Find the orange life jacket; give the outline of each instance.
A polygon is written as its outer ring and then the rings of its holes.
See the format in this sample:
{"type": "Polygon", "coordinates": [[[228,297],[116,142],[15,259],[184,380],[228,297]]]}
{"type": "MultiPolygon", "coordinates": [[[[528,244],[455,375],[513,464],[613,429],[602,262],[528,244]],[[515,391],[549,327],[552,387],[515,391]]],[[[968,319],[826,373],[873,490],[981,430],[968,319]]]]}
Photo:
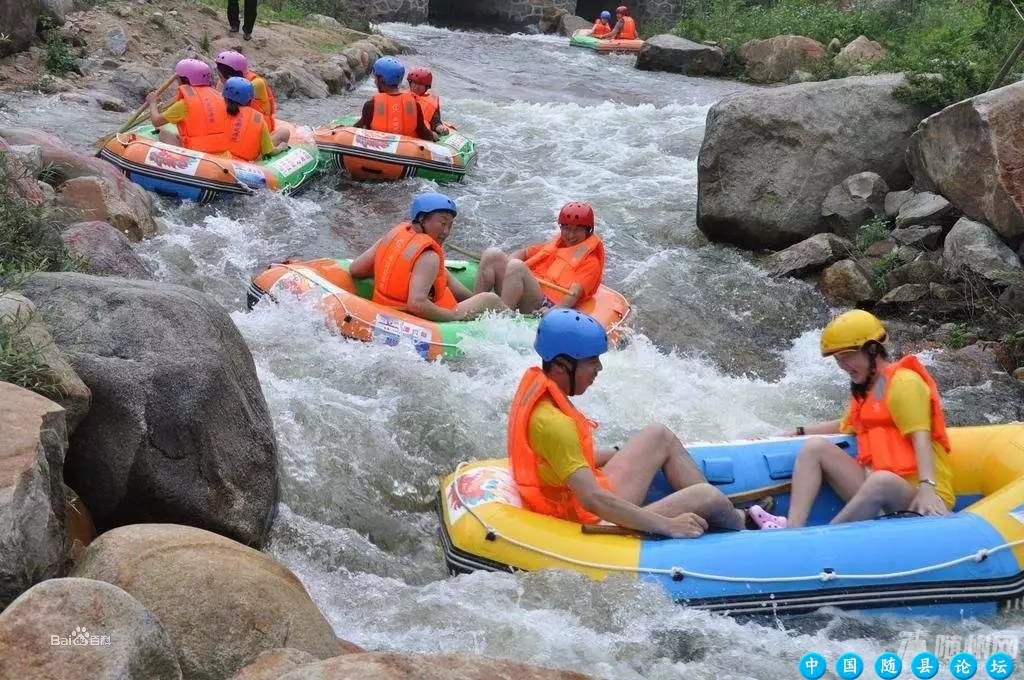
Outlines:
{"type": "Polygon", "coordinates": [[[594,37],[598,37],[609,34],[612,30],[608,22],[602,19],[598,18],[595,22],[592,29],[591,34],[594,37]]]}
{"type": "Polygon", "coordinates": [[[264,85],[268,100],[269,106],[269,110],[263,110],[263,105],[258,99],[254,98],[250,105],[265,116],[265,120],[270,131],[273,132],[275,128],[276,106],[276,99],[270,86],[264,78],[252,71],[248,71],[244,76],[255,86],[255,80],[262,80],[264,85]]]}
{"type": "Polygon", "coordinates": [[[431,94],[425,94],[423,95],[416,95],[417,100],[421,110],[425,124],[428,129],[432,129],[431,123],[435,114],[439,109],[439,99],[435,96],[431,94]]]}
{"type": "Polygon", "coordinates": [[[228,134],[229,138],[229,146],[228,150],[233,156],[246,161],[256,161],[261,155],[261,149],[262,131],[265,119],[262,113],[249,106],[241,106],[235,116],[229,116],[230,125],[228,134]]]}
{"type": "MultiPolygon", "coordinates": [[[[605,266],[605,249],[601,239],[593,233],[577,246],[565,247],[560,245],[560,235],[541,246],[540,250],[528,258],[524,263],[537,277],[556,284],[564,288],[570,288],[576,280],[576,272],[585,259],[592,256],[599,258],[602,274],[605,266]]],[[[560,301],[565,294],[559,291],[545,289],[545,294],[554,302],[560,301]]],[[[600,280],[589,290],[585,289],[578,302],[593,296],[600,284],[600,280]]]]}
{"type": "Polygon", "coordinates": [[[417,137],[418,123],[418,109],[416,96],[407,90],[399,93],[379,93],[373,96],[373,114],[370,124],[370,129],[382,132],[417,137]]]}
{"type": "Polygon", "coordinates": [[[181,85],[178,89],[178,97],[187,102],[188,110],[187,117],[177,124],[179,135],[185,148],[208,153],[222,153],[228,150],[229,144],[228,134],[229,124],[226,103],[220,93],[208,86],[195,87],[188,85],[181,85]]]}
{"type": "Polygon", "coordinates": [[[637,39],[638,36],[635,22],[633,18],[628,16],[623,16],[622,19],[623,25],[622,29],[617,37],[624,40],[632,40],[637,39]]]}
{"type": "Polygon", "coordinates": [[[395,307],[403,307],[408,304],[409,287],[415,262],[422,253],[430,249],[438,254],[440,265],[430,296],[434,304],[446,309],[453,310],[457,308],[457,301],[447,284],[445,260],[442,248],[438,243],[425,234],[414,231],[411,223],[403,222],[392,229],[378,245],[374,260],[374,290],[372,300],[377,303],[395,307]]]}
{"type": "Polygon", "coordinates": [[[611,486],[601,469],[596,466],[593,433],[597,425],[576,409],[556,384],[539,367],[532,367],[524,373],[511,403],[508,418],[507,446],[511,470],[524,504],[532,511],[584,524],[592,524],[601,520],[598,516],[586,510],[568,486],[563,484],[555,486],[545,484],[539,473],[540,456],[529,445],[529,426],[530,418],[539,401],[545,396],[550,398],[558,409],[574,421],[584,456],[599,485],[611,492],[611,486]]]}
{"type": "Polygon", "coordinates": [[[931,440],[937,442],[949,453],[951,448],[937,386],[933,378],[915,356],[909,355],[898,361],[890,364],[880,371],[872,388],[862,401],[850,396],[848,424],[854,429],[857,438],[858,462],[875,470],[887,470],[899,475],[913,474],[917,472],[917,462],[911,438],[901,433],[894,423],[887,405],[887,399],[894,374],[901,369],[912,370],[923,378],[928,387],[931,405],[931,440]]]}

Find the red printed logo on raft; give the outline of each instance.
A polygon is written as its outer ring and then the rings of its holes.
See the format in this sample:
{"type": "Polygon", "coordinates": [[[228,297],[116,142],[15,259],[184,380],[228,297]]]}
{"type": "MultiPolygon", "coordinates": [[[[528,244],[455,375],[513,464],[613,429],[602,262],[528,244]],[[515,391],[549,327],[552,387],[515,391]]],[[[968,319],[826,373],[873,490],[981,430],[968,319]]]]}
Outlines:
{"type": "Polygon", "coordinates": [[[144,160],[144,164],[162,169],[170,169],[184,174],[195,175],[199,165],[199,158],[192,157],[171,151],[165,148],[157,147],[151,147],[148,152],[144,160]]]}
{"type": "Polygon", "coordinates": [[[352,146],[375,151],[386,151],[394,153],[397,149],[400,140],[399,136],[368,130],[361,130],[355,133],[352,146]]]}
{"type": "Polygon", "coordinates": [[[469,508],[485,503],[498,502],[522,508],[522,502],[515,483],[508,470],[500,468],[480,468],[459,475],[448,488],[446,495],[449,511],[449,518],[452,523],[469,508]]]}

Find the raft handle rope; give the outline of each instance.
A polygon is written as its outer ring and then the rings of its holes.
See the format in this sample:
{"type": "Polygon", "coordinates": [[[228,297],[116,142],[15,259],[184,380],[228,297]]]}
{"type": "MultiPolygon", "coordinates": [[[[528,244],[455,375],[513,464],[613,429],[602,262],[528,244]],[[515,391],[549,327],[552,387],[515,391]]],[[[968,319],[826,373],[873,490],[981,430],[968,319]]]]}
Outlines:
{"type": "Polygon", "coordinates": [[[992,554],[1024,545],[1024,538],[987,548],[982,548],[970,554],[943,562],[907,570],[886,573],[840,574],[832,567],[823,568],[819,573],[799,576],[770,577],[756,576],[729,576],[692,571],[680,566],[661,568],[633,567],[605,564],[565,556],[530,544],[502,534],[496,529],[488,525],[462,497],[457,484],[463,468],[471,463],[464,461],[458,465],[451,486],[460,504],[483,528],[488,542],[500,539],[526,550],[570,564],[586,568],[615,572],[637,573],[669,576],[674,581],[680,581],[687,577],[711,581],[738,583],[766,583],[827,582],[839,580],[875,580],[908,577],[940,570],[969,562],[982,563],[992,554]]]}

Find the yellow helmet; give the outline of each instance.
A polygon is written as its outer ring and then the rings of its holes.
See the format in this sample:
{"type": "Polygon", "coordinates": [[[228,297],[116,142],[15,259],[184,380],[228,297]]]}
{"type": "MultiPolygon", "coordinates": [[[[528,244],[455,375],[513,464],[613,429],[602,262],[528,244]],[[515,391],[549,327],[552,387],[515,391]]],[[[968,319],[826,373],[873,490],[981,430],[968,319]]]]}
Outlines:
{"type": "Polygon", "coordinates": [[[823,357],[827,357],[843,351],[860,349],[870,341],[885,342],[887,335],[886,330],[878,318],[866,311],[860,310],[851,310],[836,317],[823,330],[820,339],[820,349],[823,357]]]}

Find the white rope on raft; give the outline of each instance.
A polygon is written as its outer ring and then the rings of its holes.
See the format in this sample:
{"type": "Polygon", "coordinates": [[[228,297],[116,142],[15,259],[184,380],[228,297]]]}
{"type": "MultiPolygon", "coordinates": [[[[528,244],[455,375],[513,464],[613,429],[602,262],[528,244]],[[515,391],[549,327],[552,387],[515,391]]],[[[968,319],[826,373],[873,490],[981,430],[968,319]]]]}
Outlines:
{"type": "Polygon", "coordinates": [[[662,575],[669,576],[675,580],[680,580],[685,577],[714,581],[734,583],[773,583],[826,582],[840,580],[879,580],[901,578],[937,571],[968,562],[980,563],[989,556],[1019,546],[1024,546],[1024,539],[1008,542],[988,548],[983,548],[969,554],[943,562],[907,570],[877,573],[841,574],[832,569],[824,569],[816,574],[772,577],[756,576],[731,576],[692,571],[680,566],[665,568],[635,567],[599,563],[566,556],[541,548],[502,534],[489,525],[465,502],[459,491],[457,482],[461,470],[469,463],[463,462],[457,467],[452,487],[460,504],[484,529],[488,537],[499,538],[516,546],[576,566],[607,571],[662,575]]]}

